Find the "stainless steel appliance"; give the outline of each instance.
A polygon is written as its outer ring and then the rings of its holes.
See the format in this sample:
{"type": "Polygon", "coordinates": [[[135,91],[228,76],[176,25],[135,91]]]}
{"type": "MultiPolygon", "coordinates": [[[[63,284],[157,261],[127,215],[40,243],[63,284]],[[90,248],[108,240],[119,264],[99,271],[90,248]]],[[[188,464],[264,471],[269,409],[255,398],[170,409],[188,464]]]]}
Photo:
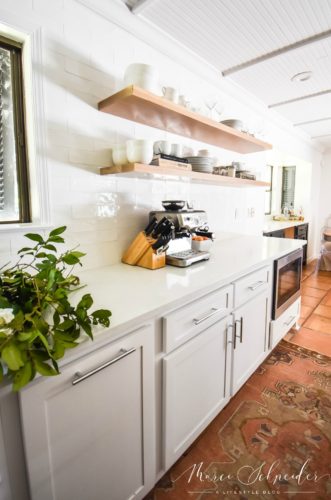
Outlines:
{"type": "Polygon", "coordinates": [[[201,234],[211,237],[214,236],[209,231],[207,223],[207,215],[205,211],[201,210],[194,210],[187,203],[187,208],[184,209],[186,202],[179,200],[161,202],[165,210],[161,211],[153,211],[149,213],[150,221],[156,220],[160,222],[164,217],[173,224],[173,230],[172,239],[167,242],[168,247],[166,251],[166,263],[178,267],[187,267],[193,264],[210,258],[210,253],[205,251],[197,251],[192,249],[192,233],[201,234]]]}
{"type": "Polygon", "coordinates": [[[273,305],[272,318],[277,319],[300,295],[301,286],[302,266],[303,252],[301,248],[279,259],[274,262],[274,278],[273,305]]]}

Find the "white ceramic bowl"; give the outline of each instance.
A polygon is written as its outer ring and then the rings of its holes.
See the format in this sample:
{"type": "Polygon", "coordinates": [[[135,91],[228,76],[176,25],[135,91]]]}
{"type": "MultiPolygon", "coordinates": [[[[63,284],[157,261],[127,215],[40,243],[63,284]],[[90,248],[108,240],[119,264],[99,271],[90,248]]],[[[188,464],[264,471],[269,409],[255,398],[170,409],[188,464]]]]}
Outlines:
{"type": "Polygon", "coordinates": [[[126,144],[117,144],[119,145],[114,145],[112,148],[112,158],[114,165],[119,166],[128,163],[128,160],[126,150],[126,144]]]}
{"type": "Polygon", "coordinates": [[[148,164],[152,161],[153,157],[153,141],[149,140],[127,140],[126,143],[126,149],[127,157],[130,163],[141,163],[148,164]]]}
{"type": "Polygon", "coordinates": [[[128,66],[125,72],[124,77],[124,82],[125,86],[136,85],[148,91],[156,93],[158,89],[158,72],[153,66],[139,63],[135,63],[128,66]]]}

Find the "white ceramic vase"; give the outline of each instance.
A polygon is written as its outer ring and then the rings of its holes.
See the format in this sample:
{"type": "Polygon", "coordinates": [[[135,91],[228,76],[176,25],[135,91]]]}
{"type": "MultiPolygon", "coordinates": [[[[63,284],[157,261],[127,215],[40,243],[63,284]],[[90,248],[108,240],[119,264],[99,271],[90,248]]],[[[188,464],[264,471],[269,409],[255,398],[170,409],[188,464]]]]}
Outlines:
{"type": "Polygon", "coordinates": [[[125,72],[124,77],[124,82],[125,86],[134,85],[138,86],[153,93],[157,93],[158,87],[158,72],[153,66],[145,64],[135,63],[128,66],[125,72]]]}
{"type": "Polygon", "coordinates": [[[126,149],[127,157],[130,163],[141,163],[148,164],[152,161],[153,157],[153,141],[149,140],[127,140],[126,143],[126,149]]]}

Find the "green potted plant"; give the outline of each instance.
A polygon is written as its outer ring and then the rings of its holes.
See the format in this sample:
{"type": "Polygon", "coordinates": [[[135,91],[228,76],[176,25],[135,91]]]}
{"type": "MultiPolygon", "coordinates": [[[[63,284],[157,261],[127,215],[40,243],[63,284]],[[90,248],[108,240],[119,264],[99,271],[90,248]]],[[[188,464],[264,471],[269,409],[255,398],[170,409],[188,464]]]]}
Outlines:
{"type": "Polygon", "coordinates": [[[18,250],[19,260],[14,266],[6,265],[0,269],[0,380],[4,377],[12,382],[13,391],[17,391],[34,379],[37,373],[44,376],[54,376],[60,374],[57,361],[64,356],[66,350],[77,346],[79,338],[86,333],[93,340],[93,325],[109,326],[111,313],[109,310],[101,309],[90,312],[93,302],[90,294],[84,294],[77,304],[73,305],[70,300],[70,294],[81,288],[79,278],[72,273],[74,265],[81,265],[81,259],[85,254],[74,249],[58,254],[57,244],[64,243],[62,233],[67,229],[64,225],[51,231],[45,240],[40,234],[30,233],[25,235],[34,245],[18,250]]]}

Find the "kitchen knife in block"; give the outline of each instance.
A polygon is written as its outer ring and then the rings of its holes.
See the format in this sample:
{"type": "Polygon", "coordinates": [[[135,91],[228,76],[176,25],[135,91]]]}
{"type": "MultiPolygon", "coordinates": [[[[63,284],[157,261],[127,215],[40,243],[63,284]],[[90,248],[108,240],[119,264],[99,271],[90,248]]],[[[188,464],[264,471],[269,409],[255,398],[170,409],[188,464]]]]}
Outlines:
{"type": "Polygon", "coordinates": [[[122,262],[131,265],[136,265],[139,260],[145,253],[149,249],[151,244],[155,242],[155,240],[148,239],[144,233],[145,232],[139,232],[135,239],[133,241],[125,252],[122,257],[122,262]]]}
{"type": "Polygon", "coordinates": [[[161,268],[165,266],[166,264],[166,257],[165,252],[158,254],[153,251],[152,247],[149,247],[148,249],[139,260],[136,265],[149,269],[153,270],[161,268]]]}

